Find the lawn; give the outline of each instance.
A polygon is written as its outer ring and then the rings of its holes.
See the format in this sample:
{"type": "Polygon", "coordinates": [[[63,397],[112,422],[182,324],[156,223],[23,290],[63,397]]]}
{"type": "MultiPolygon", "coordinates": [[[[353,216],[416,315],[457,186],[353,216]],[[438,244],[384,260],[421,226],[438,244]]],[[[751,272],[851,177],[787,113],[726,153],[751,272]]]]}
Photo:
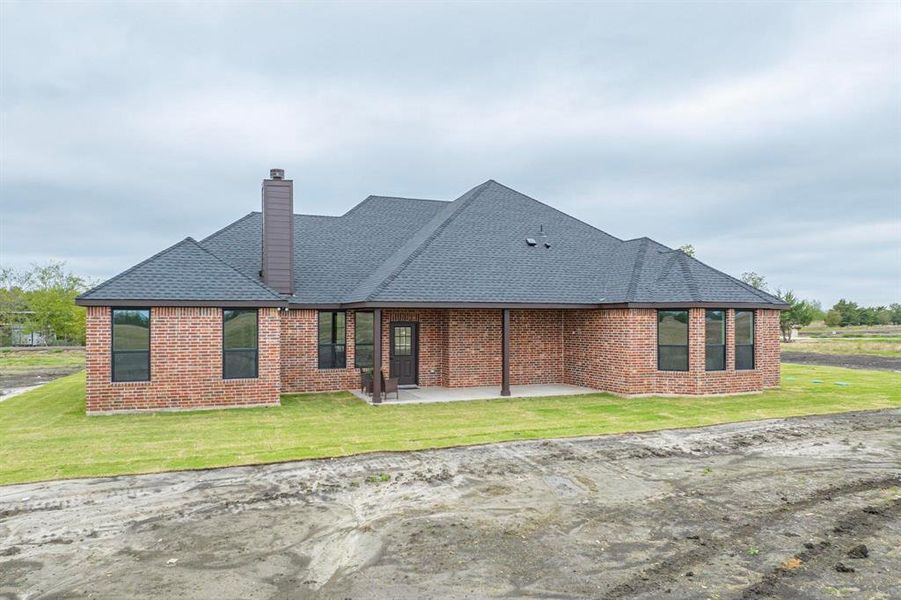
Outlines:
{"type": "Polygon", "coordinates": [[[826,338],[804,338],[788,343],[783,342],[780,349],[784,352],[807,352],[824,354],[871,355],[901,358],[901,336],[874,336],[853,338],[846,337],[826,338]]]}
{"type": "Polygon", "coordinates": [[[371,407],[347,393],[285,395],[282,407],[88,417],[84,415],[84,372],[65,377],[0,404],[0,484],[86,476],[111,475],[259,463],[334,456],[384,450],[409,450],[513,440],[603,434],[695,426],[776,417],[901,407],[901,374],[799,365],[783,365],[783,387],[757,395],[705,398],[650,398],[624,399],[605,394],[549,398],[510,399],[439,404],[371,407]]]}
{"type": "Polygon", "coordinates": [[[35,369],[62,367],[84,367],[84,350],[55,349],[29,350],[15,350],[3,347],[0,351],[0,373],[7,373],[15,371],[27,371],[35,369]]]}

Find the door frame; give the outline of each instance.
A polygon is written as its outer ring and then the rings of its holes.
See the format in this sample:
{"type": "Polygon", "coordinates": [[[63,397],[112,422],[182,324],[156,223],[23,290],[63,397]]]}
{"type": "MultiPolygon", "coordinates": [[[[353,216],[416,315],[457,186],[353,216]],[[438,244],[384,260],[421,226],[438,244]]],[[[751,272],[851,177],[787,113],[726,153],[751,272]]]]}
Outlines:
{"type": "Polygon", "coordinates": [[[405,327],[410,326],[412,331],[411,346],[411,354],[413,362],[414,372],[414,384],[400,384],[403,386],[419,386],[419,323],[414,321],[389,321],[389,377],[394,377],[396,376],[393,370],[395,353],[394,352],[394,329],[396,326],[405,327]]]}

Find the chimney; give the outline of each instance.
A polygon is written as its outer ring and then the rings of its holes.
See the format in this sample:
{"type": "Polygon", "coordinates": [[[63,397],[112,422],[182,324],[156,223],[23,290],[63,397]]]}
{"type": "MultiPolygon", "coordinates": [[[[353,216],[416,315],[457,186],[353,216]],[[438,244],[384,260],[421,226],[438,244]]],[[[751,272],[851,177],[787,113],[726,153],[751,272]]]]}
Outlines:
{"type": "Polygon", "coordinates": [[[270,179],[264,179],[262,183],[262,212],[263,216],[262,237],[262,278],[264,283],[279,292],[285,294],[293,294],[293,181],[284,179],[284,169],[270,169],[270,179]]]}

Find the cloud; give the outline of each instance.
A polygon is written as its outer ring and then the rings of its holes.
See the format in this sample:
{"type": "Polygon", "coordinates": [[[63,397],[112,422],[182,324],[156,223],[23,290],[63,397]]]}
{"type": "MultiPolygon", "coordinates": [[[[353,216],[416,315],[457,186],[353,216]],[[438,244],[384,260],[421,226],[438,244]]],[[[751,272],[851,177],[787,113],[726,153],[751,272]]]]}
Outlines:
{"type": "Polygon", "coordinates": [[[298,182],[298,210],[338,215],[371,192],[447,199],[490,177],[508,184],[624,238],[648,235],[671,245],[692,242],[712,265],[734,274],[753,269],[829,303],[844,295],[875,304],[901,300],[897,226],[901,211],[901,12],[895,4],[718,5],[681,3],[646,5],[430,4],[350,5],[314,4],[128,5],[3,3],[0,36],[0,201],[0,261],[18,265],[55,256],[96,277],[107,277],[186,235],[200,236],[257,207],[259,180],[271,166],[283,166],[298,182]]]}

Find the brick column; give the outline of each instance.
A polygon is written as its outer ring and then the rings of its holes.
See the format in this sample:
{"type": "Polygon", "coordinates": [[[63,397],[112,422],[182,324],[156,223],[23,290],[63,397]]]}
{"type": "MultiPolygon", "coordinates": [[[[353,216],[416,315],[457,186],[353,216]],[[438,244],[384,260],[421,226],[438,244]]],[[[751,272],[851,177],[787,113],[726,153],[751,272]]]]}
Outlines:
{"type": "Polygon", "coordinates": [[[689,371],[696,374],[705,372],[706,355],[705,340],[705,309],[701,308],[691,308],[689,311],[689,371]]]}
{"type": "Polygon", "coordinates": [[[726,372],[735,372],[735,309],[727,309],[725,316],[726,322],[725,326],[726,362],[726,372]]]}

